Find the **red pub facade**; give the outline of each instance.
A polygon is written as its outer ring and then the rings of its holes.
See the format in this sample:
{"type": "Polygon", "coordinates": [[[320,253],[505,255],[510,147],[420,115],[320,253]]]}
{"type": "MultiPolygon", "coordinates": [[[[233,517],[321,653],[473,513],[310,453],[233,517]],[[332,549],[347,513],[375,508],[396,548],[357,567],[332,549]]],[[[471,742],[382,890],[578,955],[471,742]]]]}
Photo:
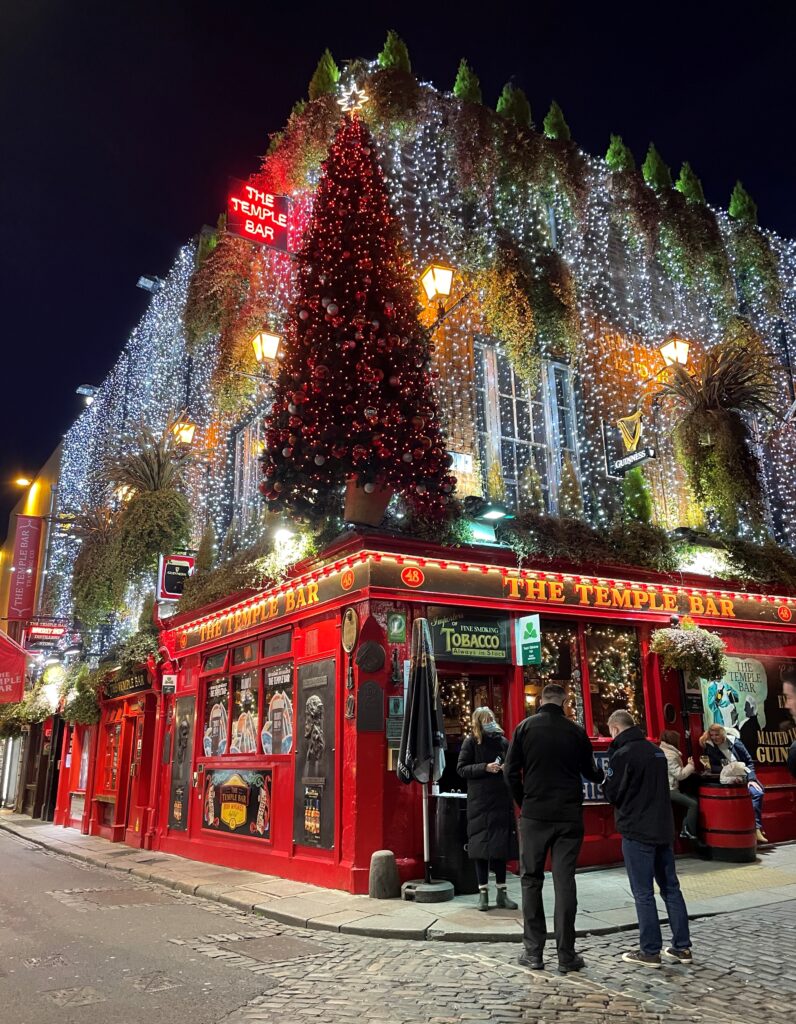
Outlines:
{"type": "MultiPolygon", "coordinates": [[[[771,841],[796,838],[796,786],[783,764],[792,734],[778,677],[784,664],[796,663],[796,599],[773,594],[736,592],[694,576],[676,580],[638,572],[519,569],[507,551],[494,548],[431,549],[386,536],[350,534],[315,563],[302,565],[280,586],[173,618],[163,638],[171,658],[163,670],[109,683],[94,741],[96,751],[83,799],[74,784],[90,729],[63,744],[71,766],[63,766],[58,820],[111,839],[197,859],[357,892],[367,891],[370,856],[375,849],[393,849],[404,878],[417,873],[422,844],[418,787],[401,785],[395,773],[412,620],[425,615],[431,624],[444,707],[449,759],[440,790],[461,789],[454,765],[474,707],[490,705],[508,733],[534,709],[544,683],[560,680],[570,692],[568,712],[586,727],[598,756],[608,748],[607,719],[614,707],[629,706],[652,739],[665,727],[681,732],[685,752],[699,754],[696,739],[712,720],[733,724],[733,708],[744,706],[741,734],[754,753],[766,791],[764,826],[771,841]],[[678,613],[720,633],[728,647],[728,675],[720,684],[685,683],[649,650],[649,634],[678,613]],[[515,623],[528,614],[540,614],[542,664],[518,666],[515,623]],[[82,815],[69,810],[77,792],[82,815]]],[[[587,786],[582,866],[616,862],[622,856],[611,810],[597,789],[587,786]]]]}

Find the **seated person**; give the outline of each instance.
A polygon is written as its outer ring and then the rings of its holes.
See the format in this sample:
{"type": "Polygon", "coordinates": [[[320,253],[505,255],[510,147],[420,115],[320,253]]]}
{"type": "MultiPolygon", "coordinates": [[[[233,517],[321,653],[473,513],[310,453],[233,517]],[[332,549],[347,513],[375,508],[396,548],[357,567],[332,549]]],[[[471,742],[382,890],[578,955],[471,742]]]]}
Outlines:
{"type": "Polygon", "coordinates": [[[681,792],[679,784],[693,774],[696,766],[690,761],[684,766],[680,748],[680,736],[675,730],[668,730],[661,733],[659,745],[666,756],[670,789],[670,797],[672,804],[684,807],[686,812],[680,837],[697,841],[698,814],[698,801],[693,797],[681,792]]]}
{"type": "Polygon", "coordinates": [[[724,726],[713,724],[700,738],[700,745],[704,748],[708,758],[711,772],[719,774],[725,765],[735,762],[743,764],[746,768],[746,781],[753,803],[758,842],[764,843],[768,841],[762,829],[762,810],[764,790],[757,778],[752,758],[740,739],[729,735],[724,726]]]}

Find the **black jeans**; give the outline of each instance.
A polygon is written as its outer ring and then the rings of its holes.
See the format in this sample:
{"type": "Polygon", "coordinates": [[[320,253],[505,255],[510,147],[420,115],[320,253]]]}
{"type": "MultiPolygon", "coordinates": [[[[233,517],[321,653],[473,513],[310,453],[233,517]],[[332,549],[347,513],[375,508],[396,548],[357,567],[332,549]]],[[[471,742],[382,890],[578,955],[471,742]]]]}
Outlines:
{"type": "Polygon", "coordinates": [[[684,826],[692,836],[696,837],[698,833],[698,800],[678,790],[672,790],[670,794],[672,804],[684,807],[686,811],[683,824],[684,826]]]}
{"type": "Polygon", "coordinates": [[[545,859],[549,850],[551,855],[552,875],[555,894],[554,927],[559,961],[565,963],[575,958],[575,920],[577,908],[577,892],[575,878],[575,867],[583,841],[584,831],[582,819],[575,822],[562,821],[554,822],[521,817],[519,822],[522,901],[524,924],[523,939],[526,950],[531,957],[541,956],[545,944],[547,929],[542,897],[545,859]]]}
{"type": "Polygon", "coordinates": [[[477,879],[479,886],[486,886],[488,883],[488,878],[490,866],[495,875],[495,880],[497,885],[502,885],[506,883],[506,861],[494,858],[486,859],[474,858],[474,863],[477,879]]]}

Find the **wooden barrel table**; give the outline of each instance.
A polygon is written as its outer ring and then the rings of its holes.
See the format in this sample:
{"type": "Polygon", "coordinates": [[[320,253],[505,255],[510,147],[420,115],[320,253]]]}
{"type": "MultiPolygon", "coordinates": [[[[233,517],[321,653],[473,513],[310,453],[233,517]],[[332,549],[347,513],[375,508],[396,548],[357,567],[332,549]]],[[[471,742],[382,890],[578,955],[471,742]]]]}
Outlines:
{"type": "Polygon", "coordinates": [[[755,820],[751,797],[745,784],[722,785],[717,778],[711,780],[702,776],[699,794],[699,818],[702,837],[712,859],[736,862],[750,862],[755,860],[757,847],[755,820]]]}

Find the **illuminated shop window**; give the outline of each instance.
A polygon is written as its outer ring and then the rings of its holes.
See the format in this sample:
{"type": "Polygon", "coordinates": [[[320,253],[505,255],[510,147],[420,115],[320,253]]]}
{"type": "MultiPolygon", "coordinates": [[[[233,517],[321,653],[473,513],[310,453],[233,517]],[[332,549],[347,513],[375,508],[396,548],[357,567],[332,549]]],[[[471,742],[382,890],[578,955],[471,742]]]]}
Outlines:
{"type": "Polygon", "coordinates": [[[541,624],[541,664],[537,666],[525,666],[523,670],[525,710],[526,717],[537,712],[542,689],[549,683],[558,683],[566,689],[567,693],[564,709],[569,718],[584,726],[583,698],[578,636],[578,625],[574,623],[549,621],[542,619],[541,624]]]}
{"type": "Polygon", "coordinates": [[[259,411],[250,421],[235,432],[232,439],[234,464],[233,481],[233,525],[237,533],[242,537],[257,522],[261,508],[261,500],[258,487],[262,479],[262,473],[259,459],[262,452],[264,432],[264,411],[259,411]]]}
{"type": "Polygon", "coordinates": [[[259,678],[260,674],[258,670],[250,670],[232,677],[233,709],[229,750],[231,754],[253,754],[259,752],[259,739],[258,735],[259,717],[259,678]]]}
{"type": "Polygon", "coordinates": [[[640,654],[637,632],[634,628],[590,623],[585,626],[585,638],[588,661],[590,700],[594,735],[609,737],[608,719],[614,710],[627,709],[645,733],[646,725],[640,654]]]}
{"type": "Polygon", "coordinates": [[[562,480],[567,462],[578,479],[579,473],[574,401],[570,367],[550,361],[544,364],[539,384],[532,392],[515,372],[504,349],[491,341],[479,340],[475,347],[477,406],[477,428],[483,487],[486,495],[505,504],[516,511],[557,511],[562,480]]]}

